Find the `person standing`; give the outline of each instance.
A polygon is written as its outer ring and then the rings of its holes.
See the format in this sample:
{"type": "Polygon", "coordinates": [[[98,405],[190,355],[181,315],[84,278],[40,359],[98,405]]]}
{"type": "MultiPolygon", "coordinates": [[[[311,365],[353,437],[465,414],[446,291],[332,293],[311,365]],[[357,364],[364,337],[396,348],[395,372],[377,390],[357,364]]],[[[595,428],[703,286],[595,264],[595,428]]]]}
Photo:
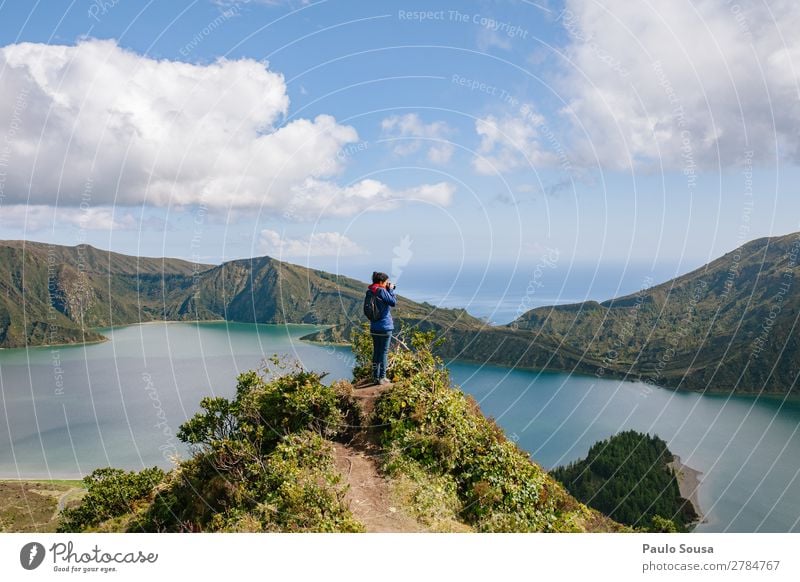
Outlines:
{"type": "Polygon", "coordinates": [[[369,296],[370,292],[374,297],[374,311],[368,315],[370,322],[370,331],[373,342],[372,374],[374,383],[382,385],[390,383],[386,377],[388,362],[388,352],[394,326],[390,308],[396,306],[395,286],[390,282],[387,274],[380,272],[372,272],[372,282],[367,291],[367,301],[371,300],[369,296]]]}

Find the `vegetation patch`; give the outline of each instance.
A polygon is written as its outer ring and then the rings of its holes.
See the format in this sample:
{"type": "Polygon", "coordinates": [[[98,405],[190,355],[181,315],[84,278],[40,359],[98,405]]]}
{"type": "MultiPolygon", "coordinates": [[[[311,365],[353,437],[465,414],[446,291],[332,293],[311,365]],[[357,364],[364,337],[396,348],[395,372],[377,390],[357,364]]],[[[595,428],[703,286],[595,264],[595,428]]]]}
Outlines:
{"type": "MultiPolygon", "coordinates": [[[[136,473],[109,468],[97,470],[84,480],[88,491],[81,504],[63,513],[60,531],[233,532],[359,532],[366,528],[351,512],[346,501],[349,473],[337,468],[336,450],[357,443],[374,458],[381,459],[383,476],[373,475],[382,487],[384,477],[403,514],[416,520],[405,527],[432,531],[618,531],[622,527],[579,502],[503,434],[495,424],[483,416],[474,400],[451,386],[449,375],[434,351],[434,331],[411,330],[391,352],[390,377],[394,384],[381,392],[373,408],[361,405],[350,381],[322,384],[322,375],[273,358],[266,369],[240,374],[234,398],[203,398],[199,412],[181,426],[177,436],[191,447],[192,455],[166,474],[157,467],[136,473]]],[[[371,345],[368,330],[356,330],[353,339],[356,381],[370,374],[371,345]]]]}
{"type": "MultiPolygon", "coordinates": [[[[452,387],[448,372],[434,352],[437,345],[434,331],[410,333],[410,349],[395,351],[392,355],[389,376],[395,386],[383,394],[376,404],[374,423],[381,428],[380,442],[385,453],[384,469],[391,475],[402,475],[420,484],[420,492],[431,492],[429,484],[436,483],[434,491],[440,491],[462,521],[480,531],[584,531],[586,522],[594,513],[571,496],[523,451],[505,437],[501,429],[483,415],[474,400],[452,387]]],[[[356,375],[365,373],[365,364],[370,355],[364,331],[356,331],[353,344],[357,361],[356,375]]]]}
{"type": "Polygon", "coordinates": [[[662,438],[632,431],[626,431],[594,444],[590,449],[586,458],[556,469],[551,473],[578,499],[622,523],[647,530],[668,532],[685,531],[690,524],[697,520],[698,516],[692,504],[681,496],[676,475],[669,464],[674,458],[662,438]]]}
{"type": "Polygon", "coordinates": [[[53,532],[58,523],[59,508],[72,506],[77,503],[84,491],[82,482],[77,480],[51,480],[33,481],[5,480],[0,482],[0,532],[53,532]]]}

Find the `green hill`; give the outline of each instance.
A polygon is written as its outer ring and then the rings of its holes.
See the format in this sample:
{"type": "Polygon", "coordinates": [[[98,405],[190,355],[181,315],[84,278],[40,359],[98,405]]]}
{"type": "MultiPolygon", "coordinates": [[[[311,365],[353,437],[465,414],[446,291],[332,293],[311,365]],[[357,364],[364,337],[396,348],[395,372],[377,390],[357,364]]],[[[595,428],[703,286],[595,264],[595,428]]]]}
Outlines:
{"type": "MultiPolygon", "coordinates": [[[[175,314],[181,318],[189,316],[201,318],[215,317],[240,322],[275,323],[308,323],[336,326],[342,335],[331,337],[349,343],[349,330],[351,325],[359,325],[364,319],[362,309],[366,283],[351,278],[280,261],[268,256],[226,262],[203,273],[192,295],[188,295],[175,314]]],[[[440,309],[400,297],[394,313],[396,317],[411,322],[431,321],[443,326],[452,325],[473,326],[481,323],[462,309],[440,309]]]]}
{"type": "MultiPolygon", "coordinates": [[[[220,320],[265,323],[310,323],[345,326],[363,319],[361,312],[365,283],[265,257],[230,261],[217,266],[192,263],[176,259],[134,257],[97,249],[88,245],[70,247],[23,241],[0,241],[0,347],[17,347],[103,340],[93,328],[158,320],[220,320]]],[[[440,309],[401,298],[395,314],[411,323],[423,322],[443,328],[454,326],[477,326],[480,322],[462,310],[440,309]]],[[[340,342],[350,338],[335,336],[340,342]]]]}
{"type": "Polygon", "coordinates": [[[194,269],[191,263],[175,259],[140,258],[99,250],[87,245],[70,247],[23,241],[2,241],[0,245],[0,347],[17,347],[103,340],[102,336],[91,329],[95,327],[163,319],[165,306],[189,287],[194,269]]]}
{"type": "Polygon", "coordinates": [[[664,441],[658,437],[627,430],[606,440],[597,442],[591,447],[585,459],[555,469],[550,473],[560,482],[579,500],[620,522],[635,527],[654,530],[683,531],[698,518],[697,512],[690,502],[681,496],[677,478],[670,464],[674,458],[664,441]]]}
{"type": "Polygon", "coordinates": [[[800,337],[797,324],[800,305],[800,233],[755,240],[692,272],[640,292],[600,303],[593,302],[533,309],[509,325],[508,329],[522,330],[559,343],[559,352],[581,354],[580,371],[585,371],[587,362],[592,372],[648,381],[656,384],[695,390],[753,393],[798,393],[797,377],[800,372],[800,337]]]}

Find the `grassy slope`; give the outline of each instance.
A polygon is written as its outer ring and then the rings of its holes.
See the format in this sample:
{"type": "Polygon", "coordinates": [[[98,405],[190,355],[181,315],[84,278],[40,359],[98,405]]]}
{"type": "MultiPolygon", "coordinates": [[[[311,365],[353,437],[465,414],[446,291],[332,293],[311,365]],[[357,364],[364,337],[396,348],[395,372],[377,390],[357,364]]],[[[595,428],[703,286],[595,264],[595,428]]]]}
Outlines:
{"type": "Polygon", "coordinates": [[[59,499],[64,508],[75,505],[84,491],[82,482],[73,480],[31,481],[0,480],[0,532],[54,532],[58,522],[58,513],[59,499]]]}
{"type": "MultiPolygon", "coordinates": [[[[90,328],[158,320],[206,320],[223,319],[240,322],[277,323],[312,323],[345,326],[362,319],[361,309],[365,283],[265,257],[231,261],[218,266],[198,265],[175,259],[138,258],[96,249],[90,246],[66,247],[19,241],[0,242],[0,348],[100,340],[101,336],[90,328]]],[[[462,310],[439,309],[401,298],[396,312],[413,322],[428,321],[440,326],[460,325],[473,326],[480,322],[462,310]]]]}
{"type": "Polygon", "coordinates": [[[800,343],[796,325],[800,307],[798,252],[800,248],[800,233],[779,237],[758,239],[690,273],[638,293],[600,303],[590,302],[572,305],[540,308],[529,311],[509,326],[558,340],[567,348],[604,367],[607,372],[683,388],[746,392],[764,391],[776,393],[797,392],[796,378],[800,368],[800,343]],[[765,329],[769,329],[762,350],[758,346],[765,329]]]}
{"type": "MultiPolygon", "coordinates": [[[[5,241],[0,244],[0,347],[16,347],[102,340],[102,336],[91,329],[95,327],[164,319],[165,306],[174,300],[174,295],[184,292],[191,283],[194,266],[189,262],[173,259],[138,258],[96,249],[90,246],[68,247],[23,241],[5,241]]],[[[208,269],[208,265],[200,265],[200,269],[208,269]]]]}

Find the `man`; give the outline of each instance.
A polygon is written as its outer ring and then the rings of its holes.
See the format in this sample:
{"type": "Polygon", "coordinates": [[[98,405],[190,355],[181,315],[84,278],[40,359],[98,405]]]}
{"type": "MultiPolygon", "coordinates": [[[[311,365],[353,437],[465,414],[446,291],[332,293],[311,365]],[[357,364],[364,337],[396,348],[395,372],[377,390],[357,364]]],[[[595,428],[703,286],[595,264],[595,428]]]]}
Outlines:
{"type": "Polygon", "coordinates": [[[395,286],[390,282],[387,274],[380,272],[372,272],[372,282],[367,292],[376,295],[379,310],[376,317],[371,320],[370,327],[373,344],[372,370],[374,383],[384,385],[390,383],[386,377],[389,346],[393,330],[393,320],[391,316],[390,308],[396,306],[395,286]]]}

